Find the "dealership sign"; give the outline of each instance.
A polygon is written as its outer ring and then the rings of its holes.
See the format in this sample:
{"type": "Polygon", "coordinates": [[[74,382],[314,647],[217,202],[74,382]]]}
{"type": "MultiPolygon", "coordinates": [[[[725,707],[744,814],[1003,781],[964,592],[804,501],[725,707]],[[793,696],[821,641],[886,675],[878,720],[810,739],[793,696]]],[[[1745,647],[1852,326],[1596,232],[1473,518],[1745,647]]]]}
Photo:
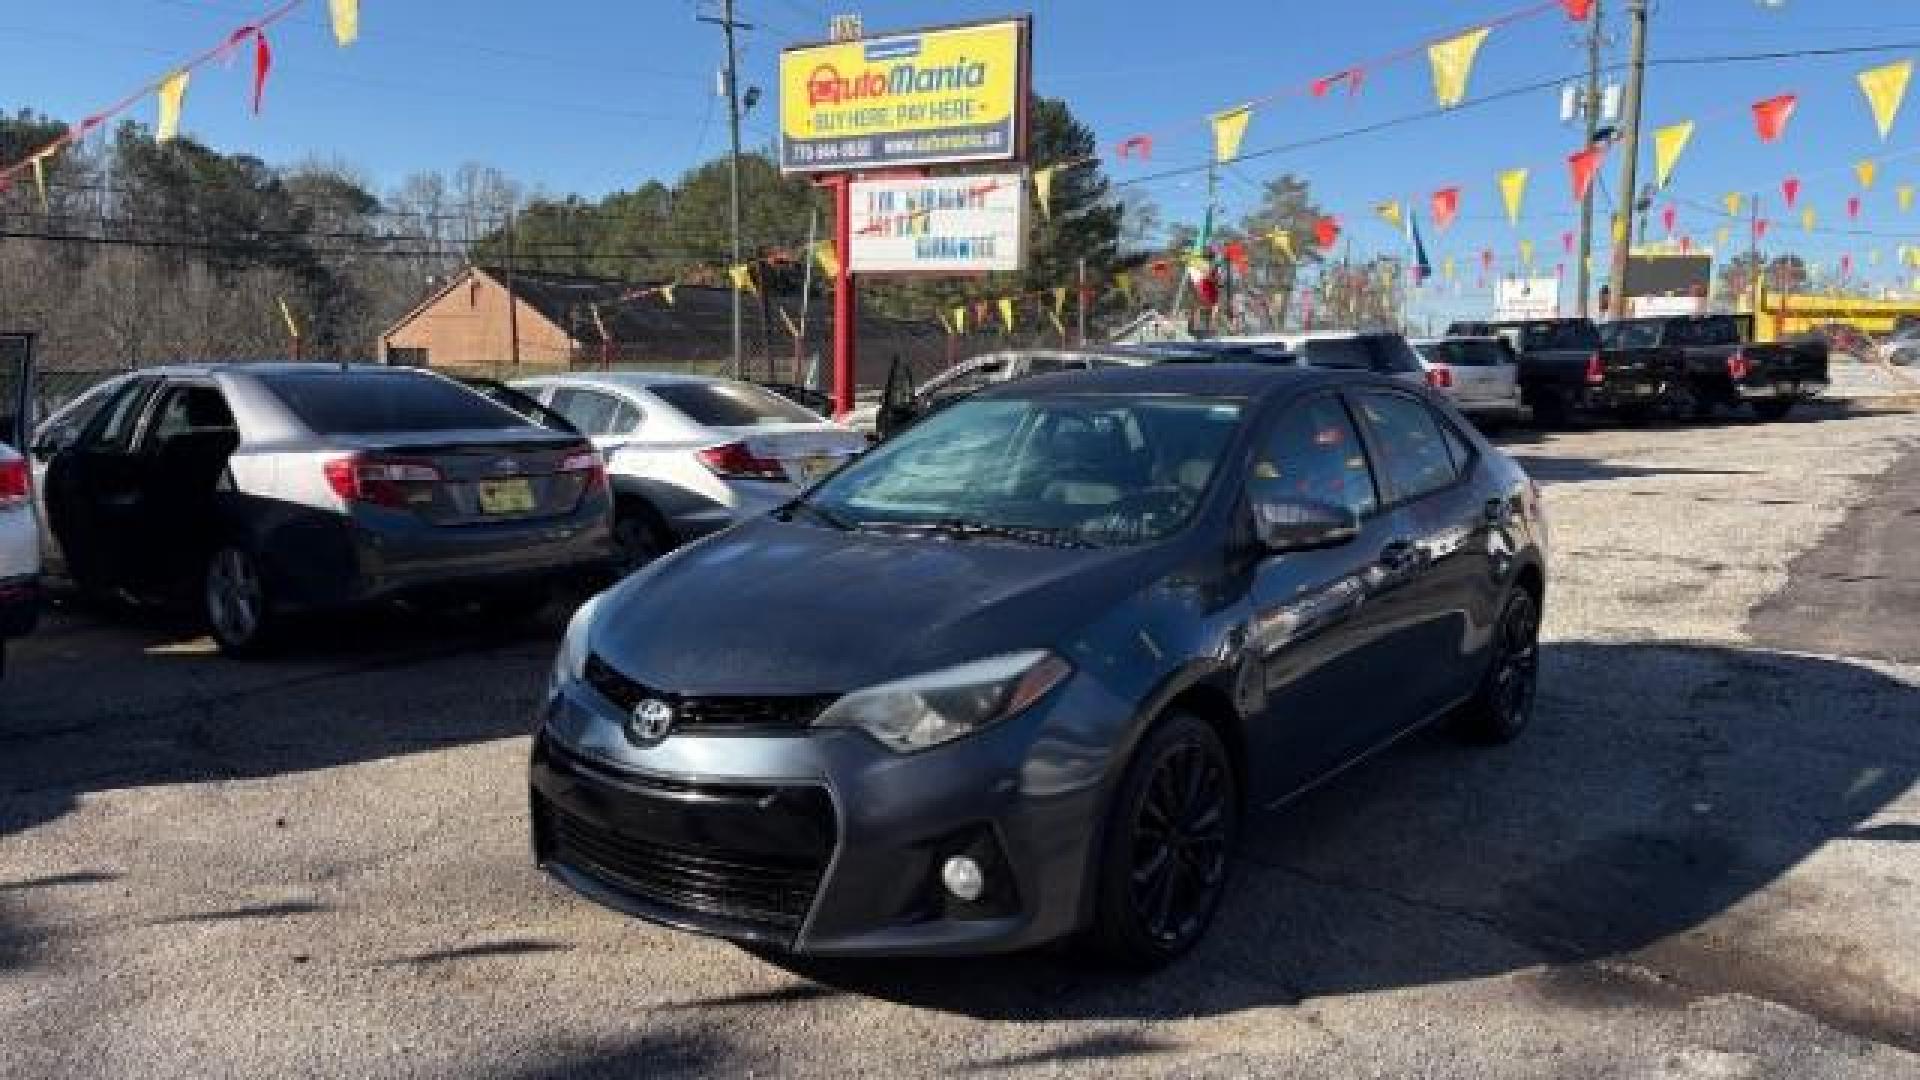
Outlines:
{"type": "Polygon", "coordinates": [[[1495,298],[1495,318],[1505,320],[1553,318],[1559,316],[1560,298],[1560,281],[1554,277],[1533,277],[1529,278],[1504,278],[1497,283],[1495,298]]]}
{"type": "Polygon", "coordinates": [[[1016,160],[1023,155],[1027,104],[1028,22],[1023,18],[783,50],[780,65],[780,156],[782,169],[791,172],[835,172],[922,164],[1016,160]]]}
{"type": "Polygon", "coordinates": [[[954,274],[1016,271],[1022,268],[1026,227],[1025,175],[1010,173],[918,179],[897,179],[854,182],[850,194],[850,272],[857,274],[888,273],[954,274]]]}

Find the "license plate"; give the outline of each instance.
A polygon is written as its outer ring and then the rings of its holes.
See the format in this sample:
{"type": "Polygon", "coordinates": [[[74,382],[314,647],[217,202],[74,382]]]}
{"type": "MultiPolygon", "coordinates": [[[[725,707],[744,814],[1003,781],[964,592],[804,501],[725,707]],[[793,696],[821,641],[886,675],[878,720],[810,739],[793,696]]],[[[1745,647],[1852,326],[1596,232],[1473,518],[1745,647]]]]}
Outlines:
{"type": "Polygon", "coordinates": [[[811,483],[818,480],[830,473],[840,464],[841,458],[830,456],[820,456],[800,459],[800,469],[803,481],[811,483]]]}
{"type": "Polygon", "coordinates": [[[506,515],[526,513],[536,509],[530,482],[523,477],[497,480],[479,481],[477,486],[478,498],[482,512],[489,515],[506,515]]]}

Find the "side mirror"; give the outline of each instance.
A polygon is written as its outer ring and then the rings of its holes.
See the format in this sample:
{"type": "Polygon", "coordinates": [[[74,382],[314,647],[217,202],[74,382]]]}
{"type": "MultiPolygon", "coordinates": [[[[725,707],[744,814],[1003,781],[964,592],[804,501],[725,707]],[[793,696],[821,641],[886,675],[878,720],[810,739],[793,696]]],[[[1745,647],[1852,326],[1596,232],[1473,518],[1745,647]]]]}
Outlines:
{"type": "Polygon", "coordinates": [[[1261,546],[1270,554],[1324,549],[1341,546],[1356,538],[1360,529],[1359,517],[1350,509],[1323,502],[1256,497],[1252,505],[1256,535],[1261,546]]]}

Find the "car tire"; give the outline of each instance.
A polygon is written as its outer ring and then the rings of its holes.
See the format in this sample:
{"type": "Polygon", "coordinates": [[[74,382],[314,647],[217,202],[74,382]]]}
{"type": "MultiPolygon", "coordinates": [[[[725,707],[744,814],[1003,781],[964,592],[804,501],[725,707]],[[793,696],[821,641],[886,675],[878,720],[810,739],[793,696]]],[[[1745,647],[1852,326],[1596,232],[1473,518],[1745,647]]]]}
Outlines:
{"type": "Polygon", "coordinates": [[[1495,630],[1491,663],[1476,692],[1455,716],[1454,730],[1469,742],[1492,745],[1510,742],[1522,733],[1533,718],[1538,682],[1540,609],[1539,600],[1529,588],[1515,588],[1508,599],[1495,630]]]}
{"type": "Polygon", "coordinates": [[[1796,403],[1791,399],[1785,400],[1765,400],[1754,402],[1753,407],[1755,415],[1762,421],[1769,422],[1776,422],[1786,419],[1792,411],[1796,403]]]}
{"type": "Polygon", "coordinates": [[[616,501],[613,529],[617,573],[623,577],[671,551],[675,545],[673,534],[662,515],[649,503],[642,498],[627,496],[616,501]]]}
{"type": "Polygon", "coordinates": [[[244,546],[230,544],[219,547],[207,561],[202,590],[203,615],[212,636],[224,654],[236,658],[256,658],[268,652],[279,624],[256,555],[244,546]]]}
{"type": "Polygon", "coordinates": [[[1143,737],[1109,803],[1095,880],[1094,915],[1082,942],[1095,957],[1108,963],[1138,970],[1154,970],[1182,956],[1202,937],[1213,918],[1228,883],[1240,818],[1239,788],[1227,751],[1214,727],[1193,714],[1177,712],[1167,716],[1143,737]]]}
{"type": "Polygon", "coordinates": [[[1567,425],[1570,411],[1564,397],[1556,391],[1547,391],[1540,394],[1533,404],[1533,414],[1536,425],[1545,428],[1559,428],[1567,425]]]}

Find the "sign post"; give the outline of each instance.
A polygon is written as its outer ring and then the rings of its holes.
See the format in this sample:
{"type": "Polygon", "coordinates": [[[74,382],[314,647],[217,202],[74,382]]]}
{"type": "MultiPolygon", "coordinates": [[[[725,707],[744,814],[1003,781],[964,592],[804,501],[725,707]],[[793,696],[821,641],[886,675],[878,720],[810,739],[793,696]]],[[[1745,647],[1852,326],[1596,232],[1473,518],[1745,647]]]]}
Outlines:
{"type": "MultiPolygon", "coordinates": [[[[837,414],[850,410],[854,401],[856,284],[855,187],[858,173],[937,164],[1020,161],[1025,157],[1029,95],[1030,22],[1025,17],[792,47],[780,53],[780,157],[782,172],[824,174],[820,183],[834,193],[837,260],[834,311],[834,406],[837,414]]],[[[980,272],[965,266],[967,258],[939,259],[940,252],[969,254],[992,244],[919,243],[898,218],[891,227],[893,256],[859,272],[980,272]]],[[[1024,177],[1015,177],[1015,195],[1024,208],[1024,177]]],[[[931,218],[922,212],[918,225],[931,230],[931,218]]],[[[908,210],[940,210],[941,201],[908,210]]],[[[960,177],[919,183],[952,183],[960,177]]],[[[836,38],[851,26],[836,25],[836,38]]]]}

